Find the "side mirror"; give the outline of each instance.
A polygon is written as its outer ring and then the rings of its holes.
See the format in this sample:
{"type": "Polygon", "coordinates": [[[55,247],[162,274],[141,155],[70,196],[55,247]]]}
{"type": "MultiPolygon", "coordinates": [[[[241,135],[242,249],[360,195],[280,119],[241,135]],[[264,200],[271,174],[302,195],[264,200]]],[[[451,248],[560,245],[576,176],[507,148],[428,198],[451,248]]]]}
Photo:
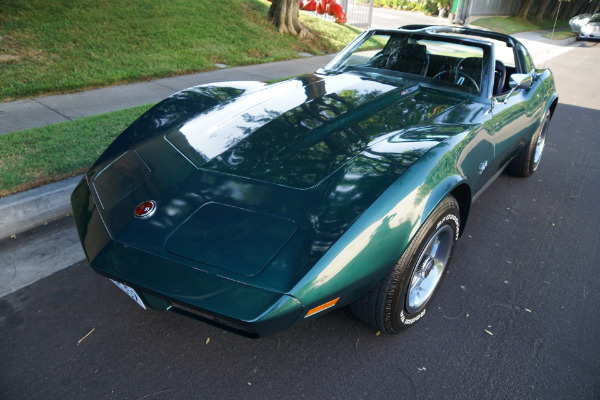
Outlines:
{"type": "Polygon", "coordinates": [[[528,89],[532,86],[533,80],[531,74],[527,74],[515,73],[510,76],[509,86],[515,90],[520,89],[528,89]]]}
{"type": "Polygon", "coordinates": [[[511,88],[504,101],[505,105],[513,92],[519,89],[529,89],[533,83],[533,79],[531,74],[527,74],[515,73],[510,76],[509,85],[511,88]]]}

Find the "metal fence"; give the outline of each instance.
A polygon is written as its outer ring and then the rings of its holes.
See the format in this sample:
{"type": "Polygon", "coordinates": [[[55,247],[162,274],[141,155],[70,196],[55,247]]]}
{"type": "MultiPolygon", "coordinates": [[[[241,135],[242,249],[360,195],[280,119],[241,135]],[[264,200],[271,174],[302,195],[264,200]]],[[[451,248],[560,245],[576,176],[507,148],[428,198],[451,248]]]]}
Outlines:
{"type": "MultiPolygon", "coordinates": [[[[461,19],[466,20],[467,23],[476,18],[490,16],[513,16],[517,14],[523,4],[523,0],[456,0],[454,3],[453,12],[461,19]]],[[[537,11],[545,0],[533,0],[529,13],[531,15],[537,11]]],[[[547,11],[548,12],[557,4],[556,0],[553,0],[547,11]]],[[[566,1],[563,6],[567,5],[566,1]]]]}
{"type": "MultiPolygon", "coordinates": [[[[347,17],[347,24],[360,28],[366,29],[371,27],[372,15],[373,12],[374,0],[336,0],[342,7],[347,17]]],[[[311,12],[310,15],[317,15],[318,17],[332,21],[336,21],[334,17],[327,14],[319,14],[315,12],[311,12]]]]}
{"type": "Polygon", "coordinates": [[[522,0],[505,0],[501,1],[495,0],[477,0],[477,1],[468,1],[468,15],[473,17],[477,16],[500,15],[516,15],[518,12],[523,2],[522,0]]]}

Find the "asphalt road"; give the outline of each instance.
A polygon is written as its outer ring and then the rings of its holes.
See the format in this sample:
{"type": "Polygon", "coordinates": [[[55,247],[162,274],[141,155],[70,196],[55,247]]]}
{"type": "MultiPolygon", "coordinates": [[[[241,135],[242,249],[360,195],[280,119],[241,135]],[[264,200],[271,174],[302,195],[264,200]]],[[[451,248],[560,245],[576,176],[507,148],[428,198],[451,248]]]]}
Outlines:
{"type": "Polygon", "coordinates": [[[600,225],[600,164],[597,157],[600,146],[600,87],[597,77],[600,43],[587,43],[548,62],[555,74],[561,102],[552,121],[546,149],[539,171],[529,179],[515,179],[503,174],[475,203],[464,235],[457,245],[454,260],[426,317],[406,332],[395,336],[381,335],[354,319],[347,310],[338,310],[280,335],[257,340],[247,339],[176,315],[143,310],[112,284],[92,271],[83,261],[0,299],[0,399],[228,399],[306,398],[311,399],[457,399],[600,399],[600,282],[598,278],[600,225]]]}

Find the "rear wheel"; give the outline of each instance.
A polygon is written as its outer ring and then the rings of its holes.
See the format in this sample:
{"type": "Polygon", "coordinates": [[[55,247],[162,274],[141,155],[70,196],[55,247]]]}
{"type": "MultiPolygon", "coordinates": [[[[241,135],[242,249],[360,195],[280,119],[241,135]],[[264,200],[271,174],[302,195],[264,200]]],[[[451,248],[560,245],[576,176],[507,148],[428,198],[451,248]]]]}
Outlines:
{"type": "Polygon", "coordinates": [[[364,322],[388,334],[393,334],[409,327],[424,315],[427,306],[431,301],[442,278],[450,259],[453,247],[459,233],[459,210],[457,202],[453,196],[447,196],[434,210],[388,275],[366,294],[351,305],[352,312],[364,322]]]}
{"type": "Polygon", "coordinates": [[[511,175],[519,177],[527,177],[533,174],[538,168],[545,146],[546,136],[548,131],[551,114],[548,110],[541,127],[533,136],[528,144],[511,162],[508,167],[508,171],[511,175]]]}

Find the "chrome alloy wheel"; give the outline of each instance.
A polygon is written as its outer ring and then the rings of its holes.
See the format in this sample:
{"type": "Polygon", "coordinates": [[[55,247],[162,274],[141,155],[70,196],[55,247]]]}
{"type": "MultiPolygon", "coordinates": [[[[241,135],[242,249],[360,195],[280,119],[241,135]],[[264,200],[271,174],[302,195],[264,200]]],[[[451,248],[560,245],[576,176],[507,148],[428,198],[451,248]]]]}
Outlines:
{"type": "Polygon", "coordinates": [[[406,308],[408,312],[412,314],[418,312],[423,305],[430,299],[441,278],[449,259],[453,243],[453,238],[454,232],[450,226],[445,224],[436,230],[423,249],[416,263],[410,278],[407,294],[406,308]]]}
{"type": "Polygon", "coordinates": [[[546,135],[548,130],[549,122],[548,117],[544,122],[538,138],[534,154],[533,161],[533,171],[536,170],[540,162],[545,145],[546,135]]]}

